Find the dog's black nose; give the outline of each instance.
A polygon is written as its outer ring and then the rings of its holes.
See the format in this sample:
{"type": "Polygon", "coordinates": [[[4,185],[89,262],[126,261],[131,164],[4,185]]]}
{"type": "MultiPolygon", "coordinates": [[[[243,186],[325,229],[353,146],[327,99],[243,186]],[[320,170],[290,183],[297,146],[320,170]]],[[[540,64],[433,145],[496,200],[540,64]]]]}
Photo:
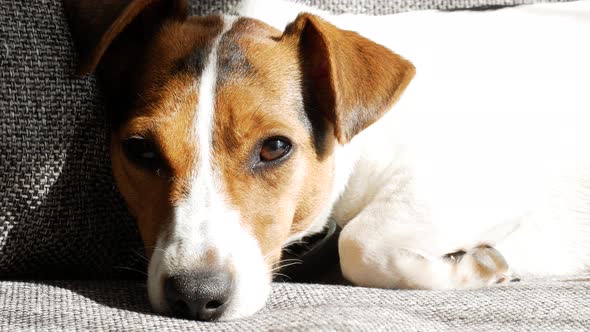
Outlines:
{"type": "Polygon", "coordinates": [[[233,280],[231,276],[228,272],[218,271],[205,271],[207,272],[188,273],[176,274],[165,279],[164,286],[165,296],[169,307],[174,315],[189,318],[193,318],[204,321],[210,321],[218,319],[223,313],[232,294],[233,290],[233,280]]]}

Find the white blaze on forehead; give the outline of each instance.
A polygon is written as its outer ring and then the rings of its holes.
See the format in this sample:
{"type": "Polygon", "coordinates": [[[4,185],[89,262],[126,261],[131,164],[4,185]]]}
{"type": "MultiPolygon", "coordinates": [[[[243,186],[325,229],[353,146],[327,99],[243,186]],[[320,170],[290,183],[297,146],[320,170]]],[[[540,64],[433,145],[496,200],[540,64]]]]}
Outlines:
{"type": "MultiPolygon", "coordinates": [[[[199,98],[197,110],[195,114],[195,125],[193,133],[196,134],[199,148],[199,156],[198,167],[193,177],[197,182],[196,185],[201,185],[205,184],[207,189],[214,189],[213,182],[211,162],[212,144],[212,135],[214,124],[214,117],[217,76],[217,62],[218,58],[217,54],[219,43],[224,34],[231,29],[237,17],[233,17],[225,16],[224,23],[222,31],[215,41],[202,74],[199,86],[198,94],[199,98]],[[202,181],[206,183],[198,183],[202,181]]],[[[201,192],[200,190],[191,190],[191,194],[201,192]]],[[[207,199],[207,197],[195,197],[201,199],[207,199]]]]}
{"type": "Polygon", "coordinates": [[[191,170],[191,177],[189,186],[189,195],[177,210],[176,223],[181,226],[186,223],[188,228],[180,231],[185,235],[197,231],[202,232],[202,228],[208,225],[201,225],[212,218],[216,218],[216,212],[223,212],[227,213],[231,210],[224,206],[224,198],[221,192],[223,188],[212,167],[212,137],[214,125],[215,102],[217,79],[217,55],[219,43],[224,34],[231,29],[236,18],[225,16],[222,30],[213,43],[198,85],[198,104],[193,123],[192,135],[197,142],[199,152],[195,169],[191,170]]]}
{"type": "Polygon", "coordinates": [[[212,49],[202,74],[198,92],[199,98],[198,107],[195,116],[196,124],[195,128],[200,149],[200,169],[206,169],[211,167],[205,167],[210,165],[211,157],[212,133],[214,121],[215,96],[217,77],[217,62],[218,58],[217,53],[220,41],[224,34],[231,29],[236,19],[235,17],[224,17],[224,24],[223,29],[219,36],[215,39],[212,49]]]}
{"type": "Polygon", "coordinates": [[[192,139],[196,140],[199,152],[190,175],[188,196],[175,207],[170,225],[168,238],[160,236],[156,246],[162,250],[155,250],[151,260],[148,275],[148,287],[151,303],[156,311],[166,311],[167,305],[164,298],[161,277],[175,273],[220,268],[232,271],[234,279],[234,293],[231,301],[221,319],[237,318],[250,315],[262,307],[266,301],[270,288],[270,275],[258,243],[250,233],[240,225],[240,213],[229,204],[219,172],[213,168],[212,145],[214,122],[218,58],[218,45],[224,34],[232,28],[237,17],[223,16],[224,24],[222,31],[215,39],[198,84],[193,85],[194,93],[198,93],[198,105],[193,122],[192,139]],[[216,262],[213,262],[207,257],[211,252],[216,262]]]}

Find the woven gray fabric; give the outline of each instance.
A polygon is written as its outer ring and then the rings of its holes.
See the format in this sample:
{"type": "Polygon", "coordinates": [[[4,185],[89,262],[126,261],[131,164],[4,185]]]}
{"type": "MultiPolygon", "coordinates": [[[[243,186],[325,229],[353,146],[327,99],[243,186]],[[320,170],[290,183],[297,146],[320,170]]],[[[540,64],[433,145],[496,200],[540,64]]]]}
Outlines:
{"type": "MultiPolygon", "coordinates": [[[[383,15],[415,10],[434,9],[443,9],[443,10],[495,5],[509,5],[524,4],[538,2],[562,2],[563,0],[544,1],[526,0],[304,0],[300,2],[335,13],[349,13],[360,14],[383,15]]],[[[225,1],[193,1],[191,5],[193,12],[204,14],[223,12],[232,12],[240,0],[229,0],[225,1]]]]}
{"type": "Polygon", "coordinates": [[[133,265],[135,254],[129,249],[138,250],[141,245],[134,225],[113,187],[108,156],[108,135],[95,82],[92,77],[78,78],[73,75],[76,59],[59,0],[43,1],[2,0],[0,4],[0,18],[2,25],[0,32],[0,185],[0,275],[77,273],[86,275],[109,274],[112,267],[133,265]]]}
{"type": "MultiPolygon", "coordinates": [[[[1,0],[0,5],[0,164],[0,276],[35,275],[49,275],[112,276],[123,267],[141,269],[143,263],[138,254],[141,250],[141,243],[135,225],[127,213],[113,184],[108,155],[108,137],[99,94],[93,77],[78,78],[74,76],[75,56],[66,23],[63,17],[60,0],[1,0]]],[[[343,12],[383,14],[413,9],[432,8],[453,8],[487,4],[509,4],[527,2],[522,0],[484,0],[462,1],[434,0],[419,1],[357,0],[308,0],[308,4],[315,4],[324,9],[343,12]]],[[[238,0],[218,1],[195,1],[190,2],[194,14],[231,10],[238,0]]]]}
{"type": "Polygon", "coordinates": [[[268,304],[261,312],[249,318],[231,322],[205,323],[154,315],[149,312],[144,285],[131,282],[108,281],[104,282],[0,282],[0,328],[12,331],[29,330],[152,331],[323,331],[442,331],[453,330],[476,331],[587,331],[590,327],[590,275],[578,279],[525,282],[486,289],[462,291],[395,291],[353,287],[292,284],[275,284],[268,304]]]}

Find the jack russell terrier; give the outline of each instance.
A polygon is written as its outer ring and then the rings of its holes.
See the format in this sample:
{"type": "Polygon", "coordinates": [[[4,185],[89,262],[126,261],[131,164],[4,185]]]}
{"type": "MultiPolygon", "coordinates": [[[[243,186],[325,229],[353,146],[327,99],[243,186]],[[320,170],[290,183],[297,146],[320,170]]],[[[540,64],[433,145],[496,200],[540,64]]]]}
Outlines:
{"type": "Polygon", "coordinates": [[[329,14],[286,1],[249,1],[241,6],[241,16],[188,17],[188,0],[63,0],[80,54],[80,73],[97,72],[112,120],[112,166],[117,185],[137,221],[149,259],[148,292],[154,311],[203,320],[230,319],[252,315],[264,305],[284,247],[322,230],[331,217],[343,228],[338,243],[343,276],[355,285],[386,288],[439,289],[473,288],[505,283],[517,277],[578,274],[590,267],[590,1],[522,6],[489,11],[425,11],[377,17],[329,14]]]}

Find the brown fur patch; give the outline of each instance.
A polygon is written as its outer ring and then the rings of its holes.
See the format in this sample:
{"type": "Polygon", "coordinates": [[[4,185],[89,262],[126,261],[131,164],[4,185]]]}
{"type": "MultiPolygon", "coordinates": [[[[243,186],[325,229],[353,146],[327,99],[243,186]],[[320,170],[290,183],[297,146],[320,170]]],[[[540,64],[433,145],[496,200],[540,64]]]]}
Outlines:
{"type": "Polygon", "coordinates": [[[215,168],[221,172],[230,202],[241,212],[242,224],[254,234],[264,255],[272,256],[267,261],[270,267],[279,260],[281,249],[288,237],[306,229],[324,205],[331,187],[333,162],[331,157],[321,161],[317,158],[308,124],[302,120],[304,111],[300,85],[300,75],[297,51],[288,44],[278,41],[279,32],[259,22],[248,19],[239,19],[227,35],[232,44],[220,43],[219,54],[222,59],[232,52],[239,50],[239,55],[228,58],[224,63],[232,68],[231,61],[248,64],[248,70],[233,70],[223,73],[226,77],[218,81],[213,142],[215,168]],[[287,137],[293,145],[291,154],[286,161],[274,166],[256,165],[261,142],[273,136],[287,137]],[[232,45],[226,49],[223,45],[232,45]]]}
{"type": "Polygon", "coordinates": [[[503,257],[497,250],[492,247],[486,245],[482,245],[475,248],[472,255],[474,264],[473,263],[474,270],[481,278],[488,279],[496,275],[499,275],[506,272],[508,269],[508,265],[503,257]]]}

